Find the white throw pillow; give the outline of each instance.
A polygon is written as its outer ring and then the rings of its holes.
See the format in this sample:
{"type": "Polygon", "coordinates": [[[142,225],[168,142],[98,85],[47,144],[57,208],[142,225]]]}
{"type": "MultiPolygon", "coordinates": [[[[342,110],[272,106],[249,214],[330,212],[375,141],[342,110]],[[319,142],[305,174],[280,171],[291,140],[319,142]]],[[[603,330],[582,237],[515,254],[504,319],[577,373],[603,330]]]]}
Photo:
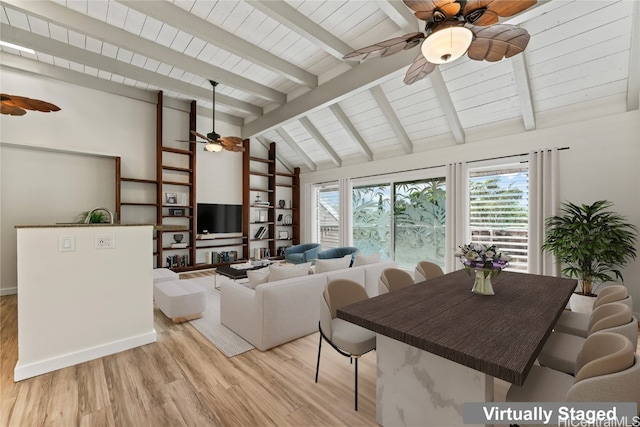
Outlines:
{"type": "Polygon", "coordinates": [[[298,264],[289,264],[283,265],[273,264],[269,266],[269,281],[274,282],[280,280],[296,277],[304,276],[309,274],[311,264],[309,261],[308,263],[298,264]]]}
{"type": "Polygon", "coordinates": [[[357,253],[355,259],[353,266],[359,266],[376,263],[380,262],[380,254],[372,254],[364,255],[360,253],[357,253]]]}
{"type": "Polygon", "coordinates": [[[348,268],[350,266],[352,255],[348,254],[341,258],[325,259],[316,259],[315,273],[322,273],[330,271],[348,268]]]}
{"type": "Polygon", "coordinates": [[[263,268],[255,270],[247,270],[247,277],[249,280],[249,286],[251,289],[255,289],[257,285],[269,282],[270,272],[269,268],[263,268]]]}

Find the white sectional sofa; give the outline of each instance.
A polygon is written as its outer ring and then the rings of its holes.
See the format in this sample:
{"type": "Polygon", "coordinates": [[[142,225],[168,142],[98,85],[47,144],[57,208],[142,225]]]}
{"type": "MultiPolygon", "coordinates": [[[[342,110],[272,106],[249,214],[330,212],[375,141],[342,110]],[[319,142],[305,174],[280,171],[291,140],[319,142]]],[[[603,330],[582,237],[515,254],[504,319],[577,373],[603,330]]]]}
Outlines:
{"type": "Polygon", "coordinates": [[[396,262],[383,261],[371,264],[270,282],[256,286],[255,290],[239,283],[227,281],[220,284],[220,322],[257,348],[263,351],[317,331],[320,314],[320,303],[325,284],[330,280],[341,278],[353,280],[364,286],[370,298],[378,295],[378,279],[385,268],[396,267],[396,262]]]}

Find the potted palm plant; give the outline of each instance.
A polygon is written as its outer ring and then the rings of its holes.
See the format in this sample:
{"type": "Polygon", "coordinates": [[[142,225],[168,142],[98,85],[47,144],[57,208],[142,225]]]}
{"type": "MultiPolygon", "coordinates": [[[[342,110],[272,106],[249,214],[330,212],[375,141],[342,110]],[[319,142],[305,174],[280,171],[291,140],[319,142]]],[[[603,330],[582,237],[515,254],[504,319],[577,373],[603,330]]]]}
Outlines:
{"type": "Polygon", "coordinates": [[[545,220],[545,240],[541,249],[553,254],[562,265],[562,273],[566,276],[578,279],[582,295],[593,297],[598,286],[608,281],[623,280],[620,270],[625,264],[636,257],[635,241],[637,237],[637,227],[627,222],[624,217],[608,209],[614,204],[604,199],[589,205],[578,205],[568,202],[563,204],[560,215],[550,217],[545,220]]]}

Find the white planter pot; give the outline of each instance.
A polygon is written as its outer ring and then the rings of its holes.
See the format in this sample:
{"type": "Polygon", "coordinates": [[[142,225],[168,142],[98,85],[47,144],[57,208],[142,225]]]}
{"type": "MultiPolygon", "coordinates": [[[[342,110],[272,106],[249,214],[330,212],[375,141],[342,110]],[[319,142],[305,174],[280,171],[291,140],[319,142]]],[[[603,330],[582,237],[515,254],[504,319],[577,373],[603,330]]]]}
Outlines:
{"type": "Polygon", "coordinates": [[[586,296],[574,293],[572,294],[570,299],[569,304],[571,311],[575,312],[586,313],[591,313],[593,310],[593,305],[595,301],[595,297],[591,296],[586,296]]]}

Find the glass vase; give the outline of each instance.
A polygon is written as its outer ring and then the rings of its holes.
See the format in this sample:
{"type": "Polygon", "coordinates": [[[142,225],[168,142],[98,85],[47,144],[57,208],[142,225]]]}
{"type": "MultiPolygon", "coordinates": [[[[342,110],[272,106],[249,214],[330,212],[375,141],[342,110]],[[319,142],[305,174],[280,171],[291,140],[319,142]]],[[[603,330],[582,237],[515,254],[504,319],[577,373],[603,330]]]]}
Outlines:
{"type": "Polygon", "coordinates": [[[475,278],[474,283],[472,288],[472,292],[482,295],[495,295],[494,291],[492,287],[491,278],[491,272],[485,275],[485,271],[481,269],[477,269],[475,272],[475,278]]]}

